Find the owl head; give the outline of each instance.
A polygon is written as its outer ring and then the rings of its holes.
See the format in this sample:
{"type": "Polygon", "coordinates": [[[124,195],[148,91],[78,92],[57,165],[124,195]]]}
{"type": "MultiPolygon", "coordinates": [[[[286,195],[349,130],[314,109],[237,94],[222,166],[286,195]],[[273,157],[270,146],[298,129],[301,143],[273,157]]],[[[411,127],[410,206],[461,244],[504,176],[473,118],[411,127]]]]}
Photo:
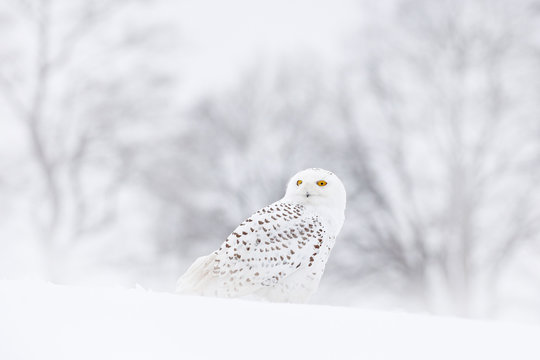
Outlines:
{"type": "Polygon", "coordinates": [[[346,203],[346,194],[344,186],[340,179],[333,172],[318,168],[310,168],[299,172],[292,177],[289,181],[284,199],[305,205],[309,205],[331,207],[339,210],[344,211],[346,203]]]}

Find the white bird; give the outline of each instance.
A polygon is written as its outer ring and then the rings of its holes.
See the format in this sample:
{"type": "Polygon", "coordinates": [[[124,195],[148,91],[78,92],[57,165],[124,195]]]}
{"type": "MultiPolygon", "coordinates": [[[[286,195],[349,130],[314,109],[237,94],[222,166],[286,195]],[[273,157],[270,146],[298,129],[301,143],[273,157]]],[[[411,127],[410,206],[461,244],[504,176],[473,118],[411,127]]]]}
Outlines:
{"type": "Polygon", "coordinates": [[[300,171],[289,180],[285,195],[282,199],[259,210],[239,225],[228,237],[219,249],[209,255],[198,258],[178,281],[177,293],[223,297],[252,297],[281,302],[306,302],[317,289],[330,253],[343,224],[346,201],[346,190],[339,178],[331,172],[321,169],[314,168],[300,171]]]}

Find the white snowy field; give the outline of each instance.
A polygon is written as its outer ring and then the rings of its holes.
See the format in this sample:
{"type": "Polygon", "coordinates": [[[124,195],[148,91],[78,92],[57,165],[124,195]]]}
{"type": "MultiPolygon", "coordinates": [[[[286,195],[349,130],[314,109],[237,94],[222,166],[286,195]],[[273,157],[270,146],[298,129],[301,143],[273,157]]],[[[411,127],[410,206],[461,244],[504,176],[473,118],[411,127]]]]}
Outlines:
{"type": "Polygon", "coordinates": [[[439,359],[540,359],[540,327],[519,324],[497,323],[361,310],[353,308],[308,305],[278,304],[181,296],[165,293],[156,293],[143,290],[103,289],[68,287],[36,282],[0,281],[0,360],[30,359],[239,359],[439,359]]]}

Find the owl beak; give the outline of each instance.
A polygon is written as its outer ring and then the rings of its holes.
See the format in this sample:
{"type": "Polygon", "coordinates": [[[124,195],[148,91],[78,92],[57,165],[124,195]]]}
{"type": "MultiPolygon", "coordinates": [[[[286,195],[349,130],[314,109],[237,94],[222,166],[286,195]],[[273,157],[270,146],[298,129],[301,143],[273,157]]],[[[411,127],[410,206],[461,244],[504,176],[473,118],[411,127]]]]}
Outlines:
{"type": "Polygon", "coordinates": [[[306,198],[309,198],[310,194],[309,192],[306,192],[306,198]]]}

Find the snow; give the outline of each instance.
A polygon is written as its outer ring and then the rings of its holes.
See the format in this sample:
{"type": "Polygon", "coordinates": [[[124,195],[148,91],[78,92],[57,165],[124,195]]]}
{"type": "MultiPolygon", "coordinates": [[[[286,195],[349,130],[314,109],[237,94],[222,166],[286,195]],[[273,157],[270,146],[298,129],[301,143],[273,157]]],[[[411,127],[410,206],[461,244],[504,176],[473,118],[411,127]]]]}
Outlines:
{"type": "Polygon", "coordinates": [[[179,296],[174,294],[150,292],[140,288],[134,289],[83,288],[61,286],[40,282],[1,280],[0,285],[0,359],[178,359],[413,359],[417,360],[428,359],[540,359],[540,327],[522,324],[487,322],[398,313],[371,311],[354,308],[289,304],[274,304],[248,301],[179,296]]]}

